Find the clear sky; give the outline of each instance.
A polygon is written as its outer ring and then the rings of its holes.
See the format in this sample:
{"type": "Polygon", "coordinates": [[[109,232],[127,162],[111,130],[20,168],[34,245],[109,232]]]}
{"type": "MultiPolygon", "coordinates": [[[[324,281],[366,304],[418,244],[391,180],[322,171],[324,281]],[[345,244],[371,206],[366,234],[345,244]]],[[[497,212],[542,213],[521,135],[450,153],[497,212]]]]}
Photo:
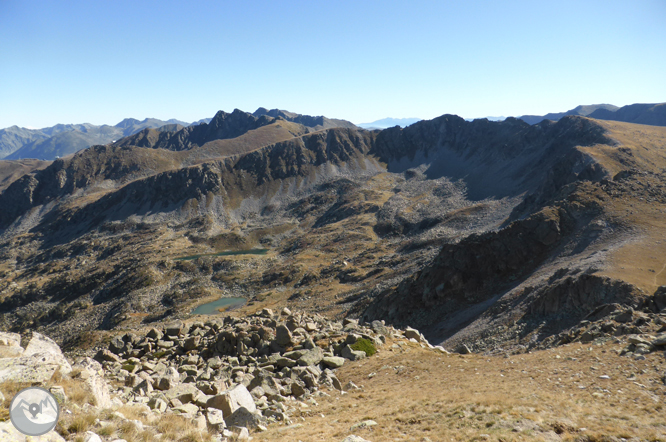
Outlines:
{"type": "Polygon", "coordinates": [[[115,124],[124,118],[175,118],[189,122],[237,108],[251,112],[261,106],[364,123],[387,117],[432,118],[449,112],[466,118],[562,112],[581,104],[611,103],[616,105],[666,101],[666,0],[591,1],[372,1],[368,0],[240,1],[104,1],[76,0],[58,1],[0,0],[0,126],[46,127],[59,123],[115,124]]]}

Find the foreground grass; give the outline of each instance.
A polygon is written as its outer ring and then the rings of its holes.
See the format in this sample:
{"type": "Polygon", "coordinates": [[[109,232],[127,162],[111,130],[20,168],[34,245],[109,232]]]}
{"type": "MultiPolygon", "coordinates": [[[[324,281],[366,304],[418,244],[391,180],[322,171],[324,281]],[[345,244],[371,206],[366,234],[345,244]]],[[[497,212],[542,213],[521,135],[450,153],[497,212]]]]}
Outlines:
{"type": "Polygon", "coordinates": [[[330,396],[318,399],[319,405],[304,411],[293,421],[303,423],[302,427],[287,429],[273,426],[267,433],[255,434],[256,440],[305,441],[341,440],[352,433],[371,441],[452,441],[465,440],[521,441],[529,440],[566,441],[612,440],[607,437],[627,438],[638,437],[644,440],[666,440],[665,386],[662,382],[666,361],[662,353],[649,354],[644,362],[620,357],[615,352],[621,347],[617,344],[587,345],[574,344],[552,350],[507,357],[472,355],[443,355],[422,349],[415,344],[408,344],[399,349],[384,348],[375,356],[360,363],[347,364],[339,370],[338,376],[345,383],[350,379],[363,389],[343,395],[329,391],[330,396]],[[352,431],[351,426],[367,419],[375,420],[378,425],[352,431]]]}

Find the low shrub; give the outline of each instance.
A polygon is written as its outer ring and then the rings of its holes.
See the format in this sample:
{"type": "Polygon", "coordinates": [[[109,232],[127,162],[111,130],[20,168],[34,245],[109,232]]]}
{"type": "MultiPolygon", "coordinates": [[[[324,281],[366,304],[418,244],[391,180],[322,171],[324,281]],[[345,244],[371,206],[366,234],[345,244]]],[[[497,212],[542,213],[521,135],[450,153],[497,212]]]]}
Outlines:
{"type": "Polygon", "coordinates": [[[375,354],[377,350],[376,349],[372,341],[364,338],[359,338],[355,343],[350,346],[352,350],[359,351],[364,351],[367,356],[371,356],[375,354]]]}

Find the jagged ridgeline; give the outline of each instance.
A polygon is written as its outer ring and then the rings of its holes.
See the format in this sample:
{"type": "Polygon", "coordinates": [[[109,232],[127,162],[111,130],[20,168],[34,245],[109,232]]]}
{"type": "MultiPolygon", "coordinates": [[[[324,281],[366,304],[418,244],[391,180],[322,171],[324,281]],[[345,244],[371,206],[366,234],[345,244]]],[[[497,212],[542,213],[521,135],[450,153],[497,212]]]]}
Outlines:
{"type": "Polygon", "coordinates": [[[660,183],[664,158],[664,129],[571,116],[531,125],[512,117],[502,122],[471,121],[450,114],[402,128],[367,131],[344,121],[261,108],[254,113],[219,111],[208,124],[147,129],[104,146],[95,146],[12,181],[0,195],[0,218],[3,285],[0,300],[4,329],[31,327],[80,346],[76,338],[87,331],[136,326],[188,314],[196,305],[225,296],[240,296],[248,300],[241,313],[288,305],[333,316],[349,314],[423,328],[430,340],[458,345],[461,340],[478,349],[540,341],[571,326],[601,304],[612,303],[642,308],[661,281],[661,264],[650,274],[621,266],[632,247],[662,247],[635,234],[637,225],[655,217],[664,200],[660,183]],[[265,248],[266,254],[223,254],[265,248]],[[628,208],[642,212],[639,220],[628,208]]]}

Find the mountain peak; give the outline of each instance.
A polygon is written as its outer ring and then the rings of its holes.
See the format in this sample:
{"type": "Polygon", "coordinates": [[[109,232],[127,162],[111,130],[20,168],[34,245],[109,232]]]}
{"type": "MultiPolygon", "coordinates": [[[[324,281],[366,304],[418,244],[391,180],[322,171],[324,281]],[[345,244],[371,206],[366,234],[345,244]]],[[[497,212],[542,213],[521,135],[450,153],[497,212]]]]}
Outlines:
{"type": "MultiPolygon", "coordinates": [[[[142,122],[137,119],[133,118],[126,118],[122,120],[122,121],[115,125],[115,127],[123,129],[133,126],[133,125],[141,123],[142,122]]],[[[144,122],[146,121],[145,119],[144,122]]]]}

